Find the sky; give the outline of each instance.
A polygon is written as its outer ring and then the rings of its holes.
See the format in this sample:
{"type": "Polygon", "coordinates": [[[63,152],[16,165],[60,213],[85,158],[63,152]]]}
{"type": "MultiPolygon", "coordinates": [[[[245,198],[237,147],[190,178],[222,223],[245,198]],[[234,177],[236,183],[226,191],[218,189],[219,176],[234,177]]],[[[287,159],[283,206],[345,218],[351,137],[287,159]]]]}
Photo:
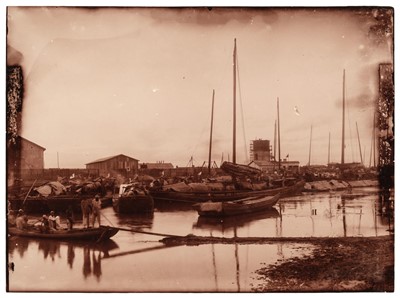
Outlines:
{"type": "Polygon", "coordinates": [[[8,55],[24,68],[24,98],[21,135],[45,148],[45,168],[84,168],[85,164],[103,157],[124,154],[144,162],[170,161],[174,166],[187,166],[192,156],[198,167],[208,160],[212,95],[215,89],[212,158],[219,166],[222,159],[232,158],[233,52],[235,37],[237,45],[237,163],[248,163],[250,141],[257,139],[267,139],[273,142],[278,98],[280,114],[281,156],[307,164],[309,159],[310,134],[312,125],[311,164],[326,164],[328,159],[328,145],[330,133],[330,162],[340,162],[342,113],[343,73],[345,69],[346,118],[346,162],[360,162],[356,126],[357,122],[362,152],[368,165],[370,160],[373,112],[378,95],[378,64],[393,62],[393,37],[383,20],[381,11],[370,8],[250,8],[159,8],[153,7],[101,8],[39,7],[9,7],[7,17],[8,33],[7,37],[8,55]]]}

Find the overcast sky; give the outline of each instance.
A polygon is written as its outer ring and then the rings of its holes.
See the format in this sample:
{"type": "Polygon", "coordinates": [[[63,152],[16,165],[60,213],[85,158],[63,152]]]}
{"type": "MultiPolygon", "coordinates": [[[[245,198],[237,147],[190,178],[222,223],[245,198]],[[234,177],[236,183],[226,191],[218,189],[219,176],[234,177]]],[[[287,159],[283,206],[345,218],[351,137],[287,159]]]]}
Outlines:
{"type": "Polygon", "coordinates": [[[96,159],[123,153],[144,162],[163,161],[186,167],[192,155],[197,166],[208,160],[212,91],[215,90],[215,103],[212,159],[219,165],[223,154],[225,161],[232,153],[233,44],[236,37],[238,58],[237,117],[237,163],[248,162],[250,141],[256,139],[274,139],[274,124],[277,117],[276,100],[280,99],[281,157],[289,156],[289,160],[298,160],[302,166],[308,163],[311,124],[313,129],[311,164],[326,164],[328,157],[328,136],[331,132],[331,161],[340,162],[342,81],[344,68],[346,72],[347,119],[346,124],[346,162],[360,161],[356,127],[357,121],[362,150],[369,165],[374,104],[378,95],[378,63],[392,63],[392,34],[388,30],[382,12],[368,8],[338,9],[299,9],[193,8],[178,9],[174,8],[79,9],[75,8],[9,7],[7,45],[21,54],[19,62],[24,69],[25,87],[21,135],[45,148],[45,167],[57,167],[57,152],[60,167],[81,167],[96,159]]]}

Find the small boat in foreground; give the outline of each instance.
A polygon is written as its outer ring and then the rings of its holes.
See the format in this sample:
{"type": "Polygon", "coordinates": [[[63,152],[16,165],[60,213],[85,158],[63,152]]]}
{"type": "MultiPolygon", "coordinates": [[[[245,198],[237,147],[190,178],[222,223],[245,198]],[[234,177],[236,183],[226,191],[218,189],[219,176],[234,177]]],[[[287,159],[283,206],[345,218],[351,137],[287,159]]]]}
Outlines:
{"type": "Polygon", "coordinates": [[[277,203],[281,196],[281,194],[277,194],[273,196],[260,196],[250,197],[243,199],[233,201],[223,202],[207,202],[194,205],[198,212],[199,216],[215,217],[219,217],[237,215],[252,213],[257,212],[264,210],[270,209],[277,203]]]}
{"type": "Polygon", "coordinates": [[[38,229],[34,227],[31,227],[25,230],[22,230],[15,227],[8,227],[8,234],[12,236],[26,237],[46,239],[59,240],[73,240],[94,241],[98,242],[107,240],[114,236],[114,235],[118,233],[119,229],[114,227],[106,226],[101,226],[97,228],[74,229],[70,230],[65,229],[55,230],[50,231],[47,233],[42,232],[38,229]]]}

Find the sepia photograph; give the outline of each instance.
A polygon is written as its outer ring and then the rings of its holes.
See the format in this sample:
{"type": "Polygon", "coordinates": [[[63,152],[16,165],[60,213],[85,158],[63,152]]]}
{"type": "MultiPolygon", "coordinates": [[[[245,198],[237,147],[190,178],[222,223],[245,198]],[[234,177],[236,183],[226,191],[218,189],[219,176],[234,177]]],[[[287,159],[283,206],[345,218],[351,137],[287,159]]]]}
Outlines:
{"type": "Polygon", "coordinates": [[[4,6],[5,93],[5,188],[4,287],[7,293],[266,293],[394,293],[395,289],[394,64],[394,7],[382,5],[324,6],[230,6],[124,5],[79,6],[21,5],[4,6]]]}

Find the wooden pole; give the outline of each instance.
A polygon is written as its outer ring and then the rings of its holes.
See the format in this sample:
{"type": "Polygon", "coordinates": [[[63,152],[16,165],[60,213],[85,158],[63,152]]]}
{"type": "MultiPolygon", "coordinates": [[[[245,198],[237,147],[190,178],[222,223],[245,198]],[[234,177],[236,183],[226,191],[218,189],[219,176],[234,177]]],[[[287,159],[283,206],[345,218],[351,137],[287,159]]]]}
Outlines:
{"type": "Polygon", "coordinates": [[[345,121],[345,70],[343,70],[343,85],[342,108],[342,135],[341,154],[341,164],[343,165],[345,161],[345,121]]]}
{"type": "Polygon", "coordinates": [[[311,152],[312,136],[312,128],[313,128],[311,124],[310,138],[309,147],[309,157],[308,164],[310,167],[311,163],[311,152]]]}
{"type": "Polygon", "coordinates": [[[330,163],[330,131],[329,133],[328,148],[328,167],[330,163]]]}
{"type": "Polygon", "coordinates": [[[274,160],[276,163],[276,140],[277,136],[276,138],[277,132],[277,124],[275,119],[274,132],[274,160]]]}
{"type": "Polygon", "coordinates": [[[232,161],[235,165],[236,163],[236,50],[237,52],[236,45],[236,37],[234,40],[233,65],[233,144],[232,157],[232,161]]]}
{"type": "Polygon", "coordinates": [[[24,205],[26,200],[29,195],[30,192],[35,184],[37,180],[36,178],[35,180],[27,193],[22,204],[23,207],[24,205]]]}
{"type": "Polygon", "coordinates": [[[280,124],[279,107],[279,96],[277,99],[277,123],[278,141],[278,170],[280,170],[281,166],[281,156],[280,139],[280,124]]]}
{"type": "Polygon", "coordinates": [[[208,168],[208,172],[210,175],[211,171],[211,161],[212,143],[212,139],[213,127],[214,103],[215,90],[213,90],[212,100],[212,104],[211,121],[210,136],[209,151],[208,168]]]}
{"type": "Polygon", "coordinates": [[[363,166],[363,159],[361,145],[359,135],[358,125],[356,121],[356,126],[358,139],[359,149],[361,163],[363,166]]]}

